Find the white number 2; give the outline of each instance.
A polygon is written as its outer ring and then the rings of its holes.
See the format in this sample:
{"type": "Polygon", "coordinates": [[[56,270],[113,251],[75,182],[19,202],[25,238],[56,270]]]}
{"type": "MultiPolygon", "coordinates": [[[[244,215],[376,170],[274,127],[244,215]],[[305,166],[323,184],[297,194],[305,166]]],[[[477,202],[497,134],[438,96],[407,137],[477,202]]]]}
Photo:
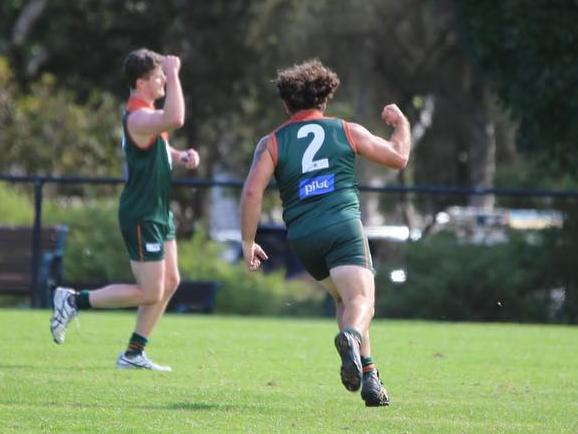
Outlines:
{"type": "Polygon", "coordinates": [[[329,163],[327,158],[318,160],[313,160],[314,156],[319,150],[323,144],[325,137],[325,133],[322,127],[317,124],[307,124],[298,129],[297,136],[299,139],[307,137],[309,134],[313,134],[313,139],[307,147],[302,158],[302,173],[306,173],[317,170],[324,169],[329,167],[329,163]]]}

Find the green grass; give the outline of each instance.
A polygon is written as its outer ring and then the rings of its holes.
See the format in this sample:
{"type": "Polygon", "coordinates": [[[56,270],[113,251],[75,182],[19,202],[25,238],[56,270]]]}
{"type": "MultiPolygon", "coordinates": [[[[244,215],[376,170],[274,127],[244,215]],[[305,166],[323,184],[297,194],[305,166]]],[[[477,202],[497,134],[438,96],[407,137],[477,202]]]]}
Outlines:
{"type": "Polygon", "coordinates": [[[578,327],[484,324],[460,324],[393,321],[376,321],[373,326],[373,352],[393,401],[389,408],[365,408],[359,396],[345,390],[339,380],[339,360],[332,343],[335,330],[333,321],[178,315],[168,315],[162,321],[148,348],[149,356],[160,363],[171,363],[173,373],[114,370],[115,356],[122,350],[133,327],[134,313],[82,313],[79,332],[72,323],[65,345],[53,345],[48,330],[49,311],[0,310],[0,432],[155,432],[166,433],[191,432],[399,433],[578,433],[578,327]]]}

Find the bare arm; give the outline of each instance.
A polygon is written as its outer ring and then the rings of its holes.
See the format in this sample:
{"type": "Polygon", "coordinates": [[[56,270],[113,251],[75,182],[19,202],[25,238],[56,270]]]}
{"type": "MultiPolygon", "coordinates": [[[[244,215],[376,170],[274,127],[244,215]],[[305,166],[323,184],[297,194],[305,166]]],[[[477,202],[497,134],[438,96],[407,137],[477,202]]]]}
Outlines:
{"type": "Polygon", "coordinates": [[[184,123],[185,109],[184,99],[181,85],[179,77],[180,61],[178,57],[174,56],[164,56],[162,64],[162,69],[166,79],[166,88],[165,103],[163,109],[159,110],[149,109],[141,109],[136,111],[129,116],[127,122],[129,132],[139,147],[146,148],[150,143],[150,137],[158,135],[163,132],[172,130],[182,127],[184,123]]]}
{"type": "Polygon", "coordinates": [[[410,125],[407,119],[395,104],[384,107],[381,115],[383,120],[389,125],[395,128],[389,140],[374,135],[361,125],[353,123],[349,124],[352,138],[359,154],[370,160],[388,167],[396,169],[402,169],[406,167],[409,158],[411,142],[411,138],[410,125]]]}
{"type": "Polygon", "coordinates": [[[257,270],[262,260],[266,260],[267,256],[260,246],[254,243],[257,226],[261,214],[263,194],[275,169],[273,159],[267,148],[268,135],[260,140],[256,147],[251,168],[244,185],[241,198],[241,227],[243,247],[243,252],[246,264],[251,271],[257,270]]]}

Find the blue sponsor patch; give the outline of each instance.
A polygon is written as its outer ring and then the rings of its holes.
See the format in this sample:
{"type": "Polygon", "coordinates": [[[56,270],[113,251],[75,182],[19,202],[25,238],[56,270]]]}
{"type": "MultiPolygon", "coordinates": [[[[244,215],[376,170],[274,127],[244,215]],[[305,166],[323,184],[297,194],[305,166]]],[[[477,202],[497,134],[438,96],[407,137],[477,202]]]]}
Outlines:
{"type": "Polygon", "coordinates": [[[328,174],[330,175],[325,175],[307,179],[300,182],[299,189],[299,195],[301,200],[312,196],[319,195],[327,193],[334,191],[334,174],[328,174]]]}

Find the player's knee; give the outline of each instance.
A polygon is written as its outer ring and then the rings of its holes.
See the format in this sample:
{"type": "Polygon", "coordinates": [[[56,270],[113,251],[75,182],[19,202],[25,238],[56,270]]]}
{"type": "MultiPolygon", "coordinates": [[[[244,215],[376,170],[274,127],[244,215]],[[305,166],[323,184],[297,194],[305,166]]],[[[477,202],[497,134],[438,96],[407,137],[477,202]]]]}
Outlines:
{"type": "Polygon", "coordinates": [[[154,291],[156,292],[144,294],[141,303],[143,305],[153,305],[159,303],[162,299],[162,295],[163,295],[161,291],[154,291]]]}
{"type": "Polygon", "coordinates": [[[165,282],[164,295],[165,297],[169,297],[173,295],[176,291],[179,285],[181,280],[179,274],[174,274],[176,275],[171,275],[166,278],[165,282]]]}

